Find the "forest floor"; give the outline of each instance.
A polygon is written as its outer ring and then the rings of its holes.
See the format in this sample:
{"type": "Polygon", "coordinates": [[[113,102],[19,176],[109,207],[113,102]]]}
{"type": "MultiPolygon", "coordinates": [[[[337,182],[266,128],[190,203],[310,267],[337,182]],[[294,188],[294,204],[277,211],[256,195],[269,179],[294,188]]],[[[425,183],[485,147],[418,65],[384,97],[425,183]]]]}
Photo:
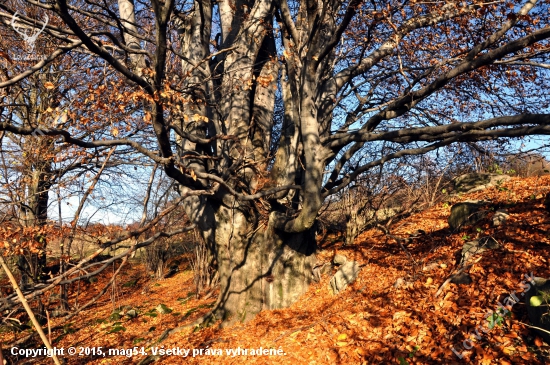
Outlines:
{"type": "MultiPolygon", "coordinates": [[[[77,355],[63,357],[70,364],[135,364],[145,359],[142,348],[150,355],[154,349],[179,350],[180,354],[159,356],[157,364],[454,364],[550,364],[550,347],[528,328],[525,303],[521,301],[511,307],[511,316],[493,317],[499,324],[489,329],[485,318],[511,293],[522,299],[521,283],[526,281],[526,275],[550,278],[550,214],[544,208],[544,195],[550,191],[550,176],[524,178],[514,178],[500,186],[473,193],[450,197],[448,201],[395,223],[391,228],[391,235],[406,238],[419,230],[426,232],[405,245],[410,255],[392,238],[375,229],[364,232],[352,246],[343,246],[341,237],[329,236],[321,244],[319,259],[329,263],[337,252],[364,265],[356,282],[338,295],[332,295],[328,283],[331,275],[323,275],[321,281],[311,286],[301,299],[289,308],[262,312],[251,321],[220,329],[214,326],[208,328],[188,327],[155,344],[165,331],[191,323],[209,311],[215,301],[216,293],[205,299],[196,299],[192,272],[186,269],[167,279],[152,281],[141,264],[129,263],[116,280],[116,285],[91,308],[83,311],[67,322],[52,317],[52,339],[56,348],[77,348],[77,355]],[[471,199],[489,200],[507,208],[510,215],[506,223],[495,228],[492,223],[492,212],[478,224],[455,233],[451,232],[447,222],[452,204],[471,199]],[[457,266],[457,255],[466,241],[484,236],[493,236],[501,247],[482,254],[468,272],[474,281],[468,285],[447,284],[437,298],[436,292],[457,266]],[[99,347],[104,353],[109,349],[137,349],[136,353],[97,355],[99,347]],[[170,313],[161,314],[155,310],[162,303],[170,313]],[[393,284],[402,277],[405,284],[396,289],[393,284]],[[481,328],[476,338],[470,334],[481,328]],[[265,349],[273,355],[263,355],[265,349]],[[122,313],[114,314],[122,306],[122,313]]],[[[84,303],[110,279],[112,273],[101,276],[96,282],[82,286],[79,302],[84,303]]],[[[29,332],[0,334],[5,354],[29,332]]],[[[9,356],[12,363],[53,363],[50,359],[39,357],[35,359],[9,356]]],[[[34,345],[25,344],[28,349],[41,347],[36,335],[34,345]]]]}

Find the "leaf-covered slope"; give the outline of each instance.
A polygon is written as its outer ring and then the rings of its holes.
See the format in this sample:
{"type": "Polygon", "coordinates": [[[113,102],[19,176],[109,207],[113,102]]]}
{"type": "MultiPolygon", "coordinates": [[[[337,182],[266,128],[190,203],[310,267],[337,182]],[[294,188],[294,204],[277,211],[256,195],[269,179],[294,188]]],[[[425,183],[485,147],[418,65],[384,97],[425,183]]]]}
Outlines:
{"type": "MultiPolygon", "coordinates": [[[[375,229],[363,233],[353,246],[343,247],[341,238],[328,236],[319,255],[321,261],[329,262],[337,252],[364,265],[357,281],[338,296],[331,295],[328,284],[330,275],[325,275],[293,306],[284,310],[264,311],[250,322],[226,328],[186,328],[153,345],[168,330],[191,323],[209,310],[215,296],[198,301],[191,293],[194,289],[191,271],[183,271],[170,278],[156,283],[148,282],[140,266],[133,266],[120,277],[117,288],[93,309],[84,311],[63,327],[54,320],[52,337],[57,347],[81,346],[111,348],[156,347],[203,350],[203,356],[161,356],[159,364],[353,364],[400,363],[417,364],[464,363],[468,360],[475,364],[523,364],[550,363],[549,348],[524,325],[527,321],[524,302],[517,303],[511,309],[512,316],[493,316],[494,328],[488,328],[485,317],[512,292],[522,299],[520,284],[527,273],[550,278],[550,215],[544,208],[544,197],[550,190],[550,176],[523,179],[515,178],[502,185],[468,195],[449,197],[448,202],[402,220],[391,227],[392,238],[375,229]],[[447,220],[452,204],[468,199],[491,201],[496,207],[506,208],[510,216],[505,224],[497,227],[492,226],[493,209],[479,224],[456,233],[449,231],[447,220]],[[468,270],[473,282],[468,285],[447,284],[438,297],[433,297],[447,278],[456,270],[457,255],[465,241],[491,235],[502,246],[476,257],[474,265],[468,270]],[[280,350],[284,356],[244,355],[228,351],[237,348],[256,351],[260,348],[280,350]],[[395,237],[410,239],[404,243],[412,258],[397,244],[395,237]],[[463,341],[470,338],[474,346],[469,350],[464,350],[463,341]],[[462,361],[453,353],[452,348],[463,355],[462,361]],[[419,230],[426,232],[414,238],[409,238],[419,230]],[[467,337],[477,329],[479,338],[467,337]],[[402,285],[395,289],[394,284],[400,277],[402,285]],[[114,308],[123,306],[123,310],[113,315],[114,308]],[[162,303],[170,310],[158,310],[162,303]]],[[[138,354],[134,356],[67,357],[69,364],[137,363],[146,357],[138,354]]],[[[110,277],[103,277],[87,289],[100,288],[110,277]]],[[[5,347],[14,340],[12,335],[3,334],[5,347]]]]}

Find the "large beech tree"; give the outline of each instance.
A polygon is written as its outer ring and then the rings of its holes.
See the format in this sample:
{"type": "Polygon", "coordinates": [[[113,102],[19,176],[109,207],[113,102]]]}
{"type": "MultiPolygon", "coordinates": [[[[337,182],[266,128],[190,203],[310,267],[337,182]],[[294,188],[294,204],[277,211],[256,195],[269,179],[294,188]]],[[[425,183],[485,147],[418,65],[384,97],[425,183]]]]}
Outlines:
{"type": "MultiPolygon", "coordinates": [[[[164,173],[178,183],[184,209],[190,220],[199,227],[212,250],[219,274],[221,290],[213,315],[226,320],[246,320],[265,308],[282,308],[296,301],[314,278],[316,218],[325,199],[347,187],[368,170],[406,156],[425,154],[451,144],[550,133],[548,55],[550,48],[549,4],[547,0],[460,1],[262,0],[87,0],[9,1],[0,4],[0,20],[5,34],[18,37],[9,24],[17,11],[19,28],[39,30],[47,13],[49,21],[40,37],[56,40],[57,47],[49,48],[43,58],[20,73],[5,73],[0,81],[1,89],[17,83],[47,67],[52,60],[78,53],[87,57],[81,64],[81,82],[89,86],[72,105],[71,128],[43,128],[43,133],[85,150],[118,146],[162,166],[164,173]],[[93,84],[94,69],[110,74],[105,85],[93,84]],[[84,133],[82,124],[102,126],[84,133]]],[[[0,123],[0,131],[29,136],[37,127],[7,118],[0,123]]],[[[3,57],[11,56],[5,47],[3,57]]]]}

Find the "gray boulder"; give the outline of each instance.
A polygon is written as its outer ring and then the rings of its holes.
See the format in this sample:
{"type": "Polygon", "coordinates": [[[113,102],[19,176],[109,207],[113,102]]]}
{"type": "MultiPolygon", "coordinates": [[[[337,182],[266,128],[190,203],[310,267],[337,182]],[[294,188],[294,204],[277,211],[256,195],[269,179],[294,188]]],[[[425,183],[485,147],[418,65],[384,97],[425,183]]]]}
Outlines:
{"type": "Polygon", "coordinates": [[[156,310],[156,311],[162,314],[167,314],[172,312],[172,309],[168,308],[165,304],[160,304],[155,308],[156,310]]]}
{"type": "Polygon", "coordinates": [[[341,265],[345,264],[348,260],[347,257],[341,254],[336,254],[333,259],[333,264],[336,265],[341,265]]]}
{"type": "Polygon", "coordinates": [[[499,246],[498,242],[493,237],[482,237],[482,238],[464,243],[461,251],[457,253],[457,266],[462,268],[459,272],[451,276],[451,283],[459,285],[468,285],[472,283],[472,279],[466,269],[467,269],[466,265],[468,265],[474,255],[482,253],[486,251],[498,248],[499,246]]]}
{"type": "Polygon", "coordinates": [[[500,174],[486,173],[468,173],[470,174],[465,174],[458,177],[453,180],[454,190],[458,193],[469,193],[483,190],[489,187],[496,186],[503,183],[503,182],[508,181],[511,177],[507,175],[500,174]]]}
{"type": "Polygon", "coordinates": [[[533,326],[538,327],[544,330],[534,329],[535,332],[543,338],[546,343],[550,343],[550,279],[547,279],[536,277],[528,284],[532,286],[526,293],[525,297],[526,301],[527,311],[529,319],[533,326]],[[534,300],[531,299],[536,296],[534,300]]]}
{"type": "Polygon", "coordinates": [[[361,269],[359,264],[355,261],[348,261],[343,264],[331,279],[329,283],[333,293],[336,294],[344,290],[347,286],[355,281],[361,269]]]}
{"type": "Polygon", "coordinates": [[[490,202],[480,201],[467,201],[455,204],[451,209],[451,213],[448,219],[449,226],[454,232],[460,228],[471,225],[475,224],[486,216],[487,211],[482,209],[490,202]]]}
{"type": "Polygon", "coordinates": [[[465,272],[458,274],[452,276],[451,280],[451,284],[452,283],[459,285],[468,285],[472,283],[472,279],[470,275],[467,273],[463,273],[465,272]]]}
{"type": "Polygon", "coordinates": [[[508,211],[505,209],[500,209],[496,211],[494,216],[493,217],[493,225],[495,226],[499,226],[505,223],[506,221],[509,217],[508,211]]]}
{"type": "Polygon", "coordinates": [[[494,238],[490,237],[483,237],[479,239],[467,242],[463,245],[460,262],[458,264],[462,266],[468,263],[468,262],[472,256],[482,253],[488,250],[492,250],[498,248],[499,246],[498,242],[494,238]]]}

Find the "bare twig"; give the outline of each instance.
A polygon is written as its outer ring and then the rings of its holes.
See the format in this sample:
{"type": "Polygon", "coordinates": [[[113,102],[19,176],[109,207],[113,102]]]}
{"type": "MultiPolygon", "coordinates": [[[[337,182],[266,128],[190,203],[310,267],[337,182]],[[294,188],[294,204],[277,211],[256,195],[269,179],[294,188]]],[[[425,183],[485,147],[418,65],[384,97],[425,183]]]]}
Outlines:
{"type": "Polygon", "coordinates": [[[81,307],[76,310],[72,313],[65,317],[65,321],[70,319],[83,310],[95,303],[99,298],[105,294],[107,290],[113,283],[116,279],[117,276],[121,270],[125,265],[128,259],[128,255],[126,255],[123,259],[123,260],[118,269],[114,272],[113,276],[110,280],[98,294],[88,302],[81,307]]]}
{"type": "Polygon", "coordinates": [[[393,238],[399,245],[404,252],[408,255],[413,264],[414,268],[417,264],[410,252],[404,247],[402,243],[405,239],[396,236],[391,234],[387,228],[379,224],[375,226],[384,232],[386,236],[393,238]]]}
{"type": "Polygon", "coordinates": [[[536,329],[540,331],[542,331],[546,333],[550,334],[550,331],[547,330],[539,327],[530,325],[520,321],[517,322],[521,324],[522,324],[530,328],[536,329]]]}
{"type": "Polygon", "coordinates": [[[61,365],[59,360],[56,355],[55,351],[53,349],[50,342],[46,336],[28,303],[19,286],[13,274],[7,265],[3,256],[0,254],[0,263],[3,269],[7,275],[12,285],[25,309],[32,323],[36,329],[42,340],[47,349],[51,352],[51,356],[54,361],[56,365],[61,365]]]}
{"type": "Polygon", "coordinates": [[[438,297],[441,293],[442,291],[454,277],[461,274],[466,270],[473,266],[476,263],[482,259],[482,256],[478,258],[472,263],[464,266],[455,273],[450,275],[440,287],[434,296],[434,297],[438,297]]]}
{"type": "MultiPolygon", "coordinates": [[[[109,264],[130,254],[133,250],[148,246],[156,239],[160,237],[170,237],[177,234],[184,233],[196,227],[192,225],[187,227],[186,227],[169,232],[158,232],[147,240],[139,242],[133,245],[127,250],[120,254],[103,261],[89,265],[85,267],[83,266],[91,261],[105,250],[105,247],[100,248],[66,272],[54,278],[48,280],[48,285],[42,287],[36,286],[32,292],[27,294],[26,298],[33,298],[51,289],[57,285],[69,284],[73,282],[91,277],[96,275],[103,271],[109,264]],[[100,265],[104,265],[96,271],[83,275],[69,279],[65,279],[77,271],[84,271],[94,265],[100,265]]],[[[17,295],[13,295],[5,298],[5,304],[0,307],[0,310],[8,308],[17,303],[14,299],[17,295]]],[[[152,223],[156,222],[155,219],[152,223]]]]}
{"type": "Polygon", "coordinates": [[[50,343],[52,343],[51,336],[51,325],[49,312],[50,311],[46,310],[47,323],[48,329],[48,339],[50,343]]]}

